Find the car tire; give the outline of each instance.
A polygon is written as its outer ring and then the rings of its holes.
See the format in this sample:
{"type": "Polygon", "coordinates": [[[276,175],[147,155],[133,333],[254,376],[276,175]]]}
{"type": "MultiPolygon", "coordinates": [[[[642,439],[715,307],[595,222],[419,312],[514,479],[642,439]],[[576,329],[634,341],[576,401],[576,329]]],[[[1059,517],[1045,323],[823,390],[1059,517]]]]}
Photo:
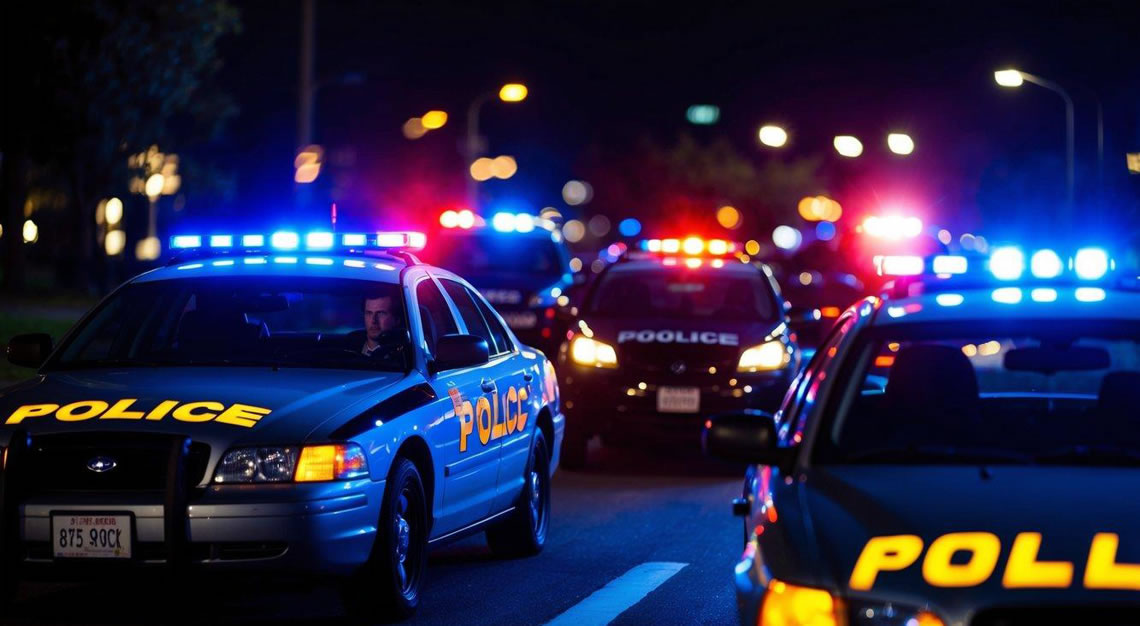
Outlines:
{"type": "Polygon", "coordinates": [[[488,545],[496,556],[513,558],[537,555],[543,550],[548,532],[551,507],[550,498],[550,459],[543,432],[536,428],[532,441],[531,450],[524,474],[524,485],[513,511],[506,520],[488,528],[485,533],[488,545]]]}
{"type": "Polygon", "coordinates": [[[423,482],[415,465],[406,458],[397,458],[389,474],[382,504],[376,540],[368,563],[344,585],[343,595],[347,611],[354,619],[371,622],[407,619],[413,615],[418,606],[427,563],[428,511],[423,482]]]}
{"type": "Polygon", "coordinates": [[[581,432],[567,424],[561,449],[560,466],[565,469],[574,470],[584,469],[587,464],[588,447],[591,437],[586,433],[581,432]]]}

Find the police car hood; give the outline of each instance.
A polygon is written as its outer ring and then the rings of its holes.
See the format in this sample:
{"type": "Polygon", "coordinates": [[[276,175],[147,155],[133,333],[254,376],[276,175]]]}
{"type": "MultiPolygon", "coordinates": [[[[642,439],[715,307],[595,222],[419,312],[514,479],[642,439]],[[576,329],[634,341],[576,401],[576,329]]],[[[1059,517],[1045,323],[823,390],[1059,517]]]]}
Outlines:
{"type": "Polygon", "coordinates": [[[761,343],[767,338],[779,332],[782,321],[727,320],[711,318],[676,318],[652,317],[604,318],[596,316],[585,316],[583,320],[594,338],[614,346],[620,359],[623,352],[673,354],[677,350],[689,349],[714,353],[738,354],[744,349],[761,343]]]}
{"type": "MultiPolygon", "coordinates": [[[[1140,471],[1134,468],[1038,466],[893,466],[819,467],[808,472],[798,501],[806,504],[809,533],[813,526],[821,563],[831,564],[833,580],[818,582],[848,589],[856,562],[870,538],[916,534],[923,542],[923,552],[913,564],[898,571],[881,571],[876,577],[869,591],[850,591],[855,596],[949,609],[950,614],[971,607],[1098,602],[1140,602],[1137,591],[1085,589],[1084,577],[1092,540],[1099,533],[1115,533],[1120,539],[1115,562],[1140,564],[1140,471]],[[932,585],[923,574],[923,561],[932,542],[944,534],[965,532],[994,534],[1000,541],[1000,553],[992,572],[982,584],[955,588],[932,585]],[[1073,564],[1071,584],[1063,588],[1003,588],[1003,578],[1015,536],[1026,532],[1040,533],[1042,539],[1037,558],[1041,561],[1065,561],[1073,564]]],[[[968,555],[960,552],[951,562],[965,563],[968,555]]]]}
{"type": "MultiPolygon", "coordinates": [[[[0,391],[0,417],[3,443],[16,427],[33,434],[93,431],[138,431],[179,434],[216,445],[272,443],[281,444],[303,443],[316,427],[329,420],[346,420],[387,397],[393,384],[405,377],[405,373],[327,369],[218,367],[99,369],[50,373],[0,391]],[[110,405],[127,398],[136,401],[124,408],[125,412],[141,412],[146,416],[129,419],[103,419],[103,414],[76,421],[61,421],[53,414],[23,418],[19,424],[11,424],[11,416],[19,407],[37,404],[65,405],[83,401],[102,401],[110,405]],[[175,419],[179,406],[197,402],[212,402],[227,408],[237,404],[268,410],[267,415],[258,410],[251,416],[238,415],[228,424],[213,418],[194,423],[175,419]],[[147,419],[150,411],[165,401],[179,402],[158,419],[147,419]]],[[[221,415],[221,411],[206,407],[195,408],[194,414],[221,415]]]]}

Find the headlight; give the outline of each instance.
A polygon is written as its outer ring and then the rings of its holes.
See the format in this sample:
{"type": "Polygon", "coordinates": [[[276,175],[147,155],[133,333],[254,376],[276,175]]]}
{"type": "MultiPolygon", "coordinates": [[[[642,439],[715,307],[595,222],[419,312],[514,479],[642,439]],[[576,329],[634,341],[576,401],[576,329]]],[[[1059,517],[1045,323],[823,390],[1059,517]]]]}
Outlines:
{"type": "Polygon", "coordinates": [[[791,355],[786,345],[779,340],[771,340],[762,344],[746,349],[739,358],[738,371],[745,372],[772,371],[786,367],[791,362],[791,355]]]}
{"type": "Polygon", "coordinates": [[[212,482],[225,484],[236,483],[271,483],[340,480],[356,478],[368,475],[367,461],[362,449],[357,444],[329,444],[302,447],[298,455],[298,449],[293,447],[255,447],[235,449],[226,453],[219,464],[212,482]]]}
{"type": "Polygon", "coordinates": [[[762,601],[760,618],[758,622],[760,626],[838,626],[846,623],[846,614],[841,599],[822,589],[797,586],[773,578],[769,584],[762,601]]]}
{"type": "Polygon", "coordinates": [[[583,335],[576,335],[571,343],[570,350],[571,359],[577,364],[604,368],[617,368],[616,350],[608,344],[590,338],[583,335]]]}

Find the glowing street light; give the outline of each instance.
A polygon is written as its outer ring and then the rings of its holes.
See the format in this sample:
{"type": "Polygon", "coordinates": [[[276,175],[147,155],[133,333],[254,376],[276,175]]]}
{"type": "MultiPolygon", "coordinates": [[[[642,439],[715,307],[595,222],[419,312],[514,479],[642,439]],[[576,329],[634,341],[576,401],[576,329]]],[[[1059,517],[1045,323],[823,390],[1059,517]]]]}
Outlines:
{"type": "MultiPolygon", "coordinates": [[[[491,92],[487,92],[480,95],[472,101],[467,110],[467,117],[465,151],[466,163],[473,163],[486,148],[485,141],[481,136],[479,130],[479,115],[483,105],[494,98],[495,94],[491,92]]],[[[521,102],[527,98],[529,91],[525,85],[520,83],[508,83],[501,86],[498,92],[499,100],[510,103],[521,102]]],[[[478,189],[476,183],[478,179],[473,177],[467,179],[467,203],[474,208],[478,205],[478,189]]]]}
{"type": "Polygon", "coordinates": [[[528,89],[524,84],[518,83],[509,83],[502,86],[499,92],[499,98],[504,102],[520,102],[526,99],[528,93],[528,89]]]}
{"type": "MultiPolygon", "coordinates": [[[[999,86],[1010,88],[1020,87],[1025,81],[1040,86],[1056,93],[1063,99],[1066,110],[1066,141],[1067,207],[1072,208],[1074,197],[1075,173],[1074,122],[1074,107],[1073,102],[1067,91],[1057,84],[1041,77],[1014,69],[1006,69],[993,72],[995,81],[999,86]]],[[[1100,118],[1098,106],[1098,147],[1102,146],[1103,123],[1100,118]]]]}
{"type": "Polygon", "coordinates": [[[424,114],[420,119],[422,125],[424,129],[431,130],[442,128],[446,123],[448,119],[448,115],[446,112],[439,110],[431,110],[424,114]]]}
{"type": "Polygon", "coordinates": [[[834,137],[833,144],[837,152],[842,156],[849,158],[855,158],[860,156],[863,151],[863,145],[856,137],[848,135],[840,135],[834,137]]]}
{"type": "Polygon", "coordinates": [[[890,133],[887,137],[887,142],[889,150],[896,154],[905,156],[912,154],[916,146],[913,140],[908,134],[902,133],[890,133]]]}
{"type": "Polygon", "coordinates": [[[24,243],[35,243],[38,239],[38,227],[34,221],[28,218],[24,223],[22,229],[22,234],[24,243]]]}
{"type": "Polygon", "coordinates": [[[122,220],[123,214],[123,204],[121,200],[115,196],[106,201],[104,209],[104,216],[107,224],[111,226],[117,225],[122,220]]]}
{"type": "Polygon", "coordinates": [[[1018,87],[1022,85],[1025,80],[1020,71],[1013,69],[994,71],[994,77],[997,84],[1006,87],[1018,87]]]}
{"type": "Polygon", "coordinates": [[[760,128],[758,132],[759,141],[764,145],[776,148],[783,147],[787,142],[788,138],[788,134],[782,127],[774,125],[765,125],[760,128]]]}

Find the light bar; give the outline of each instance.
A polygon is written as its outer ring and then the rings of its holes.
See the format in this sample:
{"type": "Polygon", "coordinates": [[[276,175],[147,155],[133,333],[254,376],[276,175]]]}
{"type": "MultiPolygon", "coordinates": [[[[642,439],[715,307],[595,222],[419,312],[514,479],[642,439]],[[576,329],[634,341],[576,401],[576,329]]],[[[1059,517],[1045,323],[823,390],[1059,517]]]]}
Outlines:
{"type": "Polygon", "coordinates": [[[306,248],[316,250],[325,249],[329,249],[333,247],[334,237],[331,232],[309,232],[305,238],[305,244],[306,248]]]}
{"type": "Polygon", "coordinates": [[[1063,269],[1063,263],[1057,253],[1050,249],[1042,249],[1033,253],[1030,260],[1030,270],[1032,275],[1037,278],[1049,279],[1054,278],[1060,275],[1063,269]]]}
{"type": "Polygon", "coordinates": [[[200,236],[196,235],[181,235],[172,237],[171,242],[171,248],[182,249],[199,248],[202,244],[202,240],[200,236]]]}
{"type": "Polygon", "coordinates": [[[211,235],[210,240],[210,248],[228,248],[233,246],[233,239],[232,235],[211,235]]]}
{"type": "Polygon", "coordinates": [[[1108,255],[1105,250],[1098,248],[1083,248],[1078,250],[1074,258],[1074,269],[1078,278],[1086,280],[1097,280],[1103,278],[1107,273],[1109,269],[1110,263],[1108,255]]]}
{"type": "Polygon", "coordinates": [[[676,254],[681,253],[690,257],[703,256],[727,256],[735,253],[738,248],[737,243],[721,239],[713,239],[707,240],[697,237],[687,237],[683,239],[676,238],[643,240],[638,244],[641,250],[652,253],[676,254]]]}
{"type": "Polygon", "coordinates": [[[1025,266],[1024,253],[1018,248],[1009,246],[994,248],[989,261],[989,268],[994,277],[1000,280],[1018,280],[1024,272],[1025,266]]]}
{"type": "Polygon", "coordinates": [[[908,276],[919,275],[923,273],[925,264],[921,257],[905,255],[893,256],[882,256],[879,262],[879,274],[885,276],[908,276]]]}
{"type": "Polygon", "coordinates": [[[264,235],[258,234],[242,235],[242,247],[250,247],[259,248],[264,246],[264,242],[265,240],[264,235]]]}
{"type": "Polygon", "coordinates": [[[272,234],[270,238],[270,245],[274,248],[284,250],[292,250],[297,248],[299,244],[299,238],[298,233],[286,231],[279,231],[272,234]]]}
{"type": "Polygon", "coordinates": [[[367,241],[366,235],[362,234],[344,234],[342,237],[342,245],[346,247],[358,247],[365,246],[367,241]]]}
{"type": "Polygon", "coordinates": [[[936,274],[945,274],[950,275],[965,274],[968,270],[968,260],[965,256],[947,255],[938,255],[933,258],[932,263],[932,271],[936,274]]]}
{"type": "Polygon", "coordinates": [[[302,237],[298,232],[282,230],[270,234],[247,234],[236,236],[231,234],[197,235],[178,235],[171,237],[171,249],[181,250],[201,249],[205,240],[210,249],[214,249],[221,253],[234,248],[246,251],[262,251],[267,247],[280,251],[333,251],[339,248],[348,249],[397,249],[422,250],[426,245],[426,237],[423,233],[411,231],[395,231],[371,233],[348,233],[340,235],[325,231],[308,232],[302,237]],[[240,246],[235,246],[235,241],[240,241],[240,246]]]}

